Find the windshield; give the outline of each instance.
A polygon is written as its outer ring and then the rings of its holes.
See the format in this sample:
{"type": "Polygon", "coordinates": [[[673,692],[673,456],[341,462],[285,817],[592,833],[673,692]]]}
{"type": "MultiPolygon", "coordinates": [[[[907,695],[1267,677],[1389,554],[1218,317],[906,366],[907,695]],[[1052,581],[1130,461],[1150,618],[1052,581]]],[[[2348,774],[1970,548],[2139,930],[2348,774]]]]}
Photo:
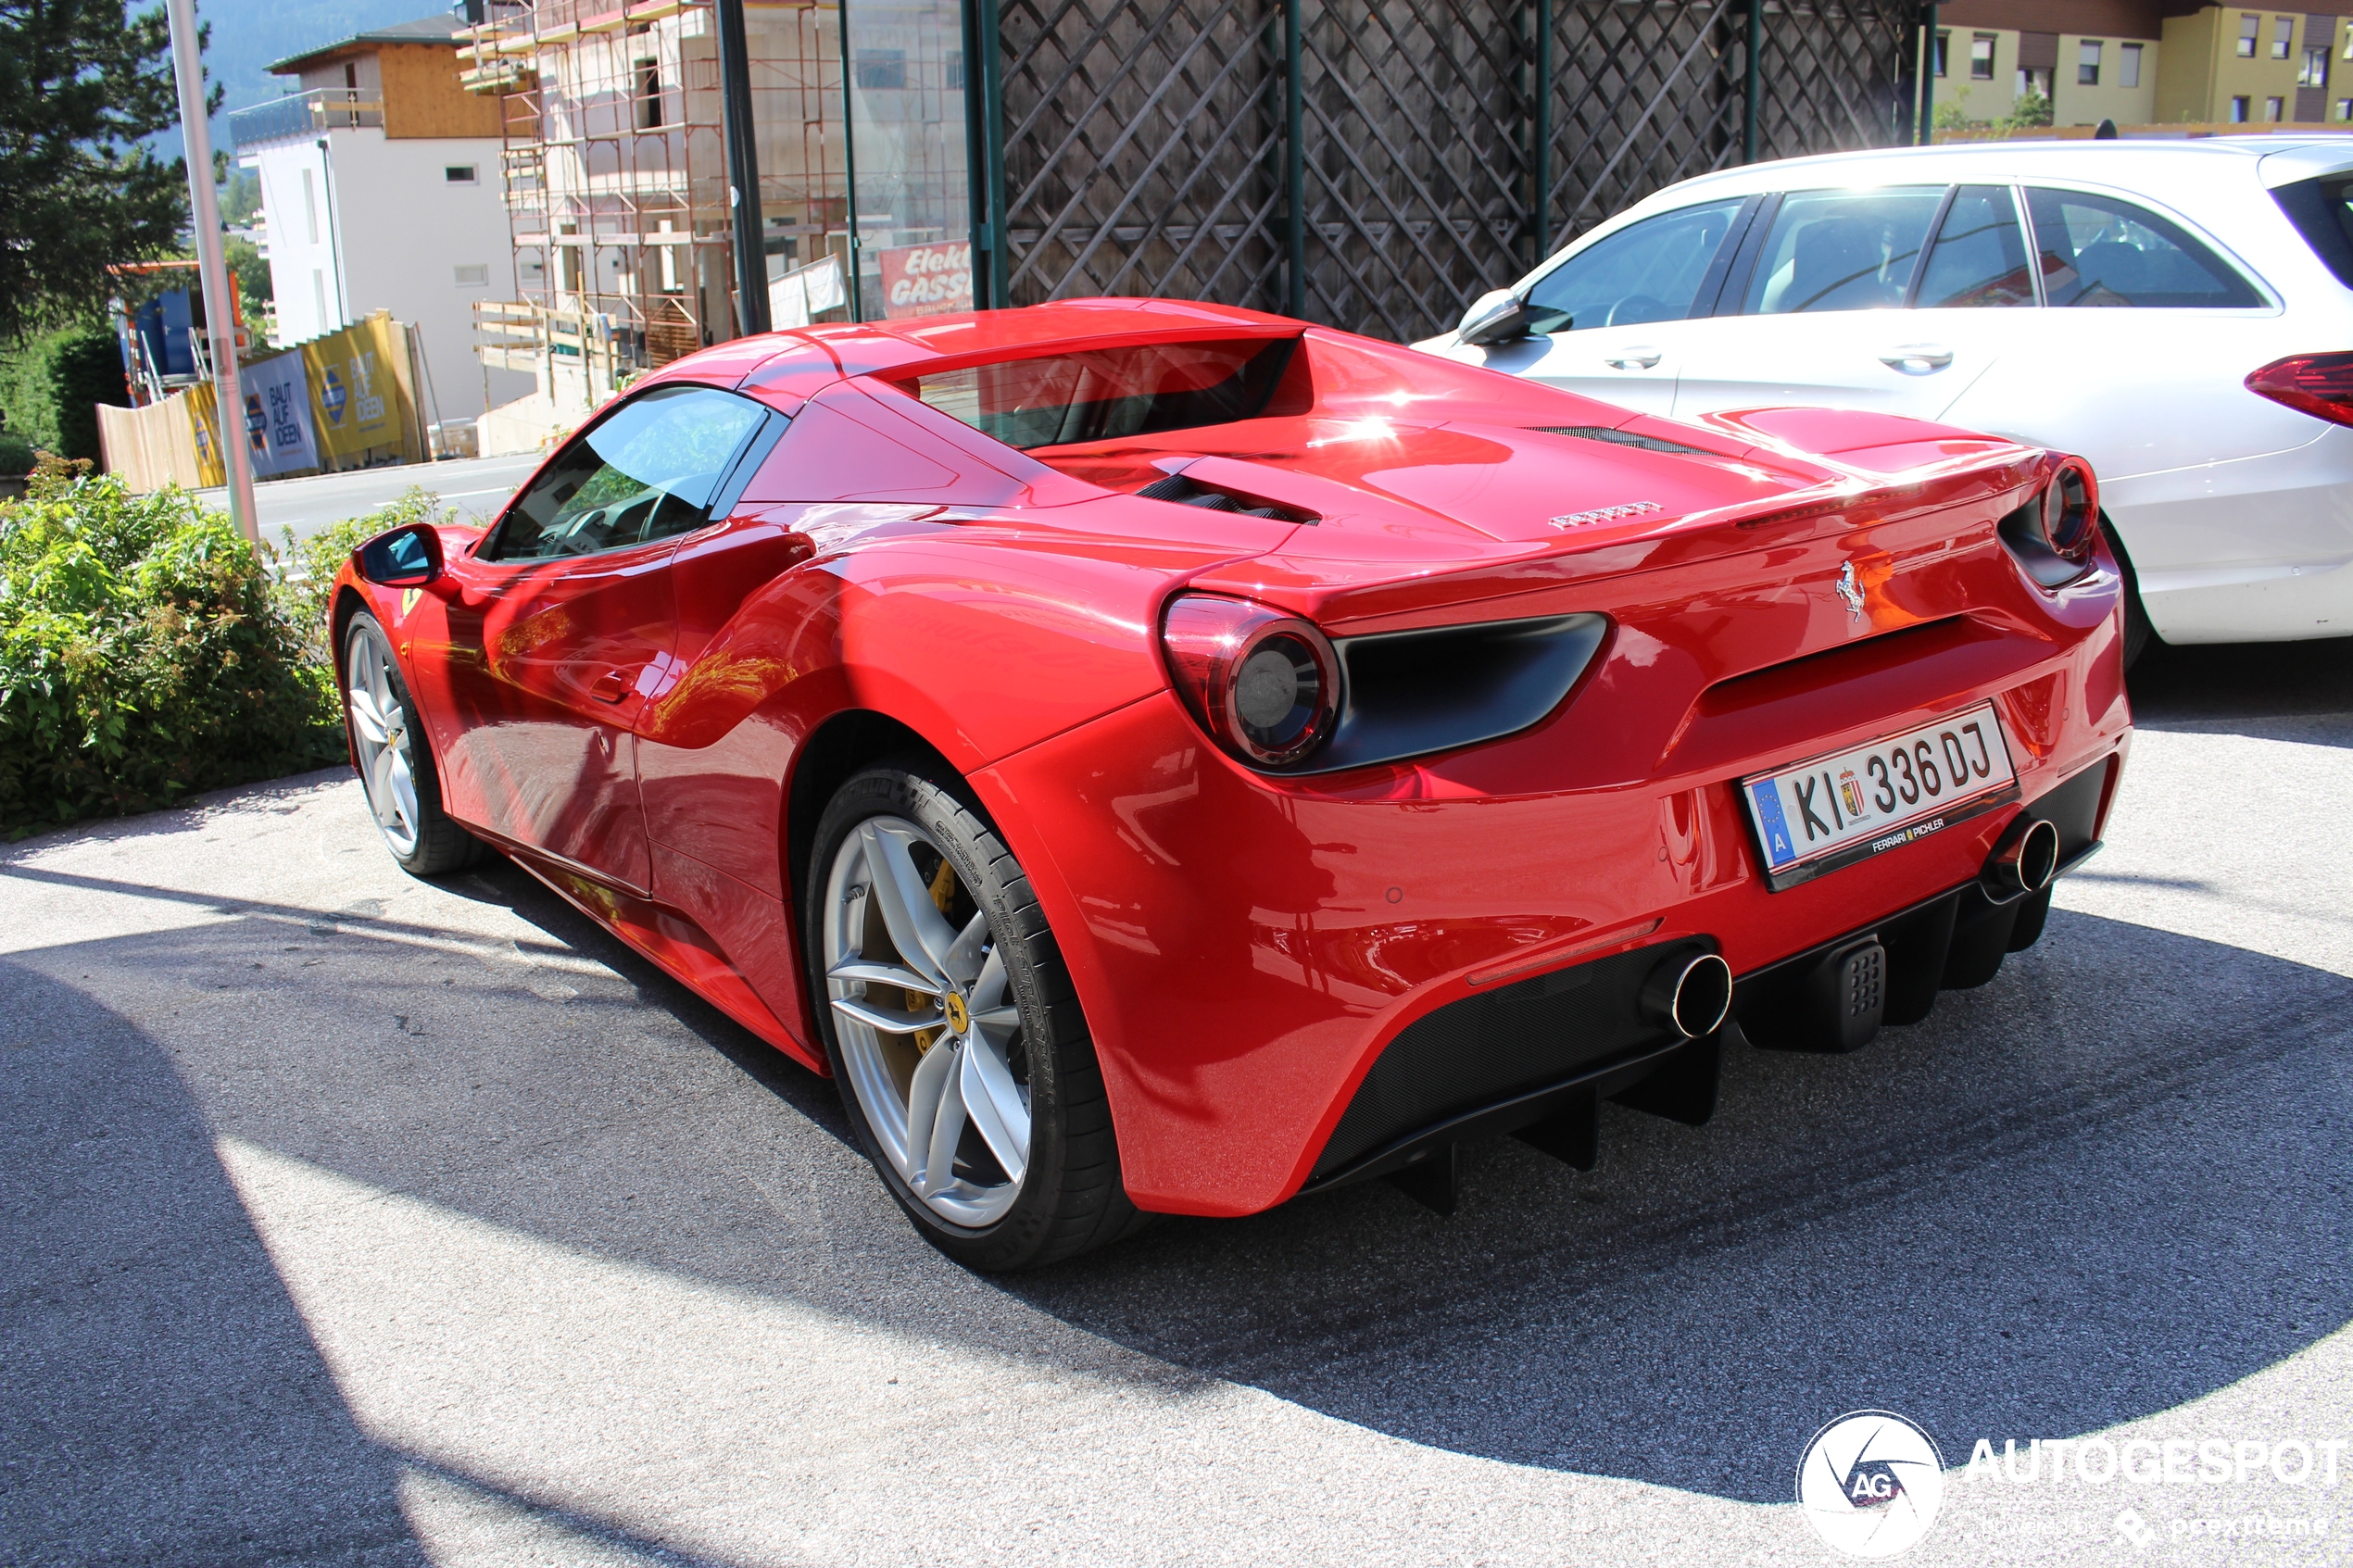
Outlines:
{"type": "Polygon", "coordinates": [[[1028,448],[1124,438],[1255,419],[1266,408],[1290,358],[1296,339],[1194,343],[1080,351],[921,375],[906,388],[927,405],[1013,447],[1028,448]]]}

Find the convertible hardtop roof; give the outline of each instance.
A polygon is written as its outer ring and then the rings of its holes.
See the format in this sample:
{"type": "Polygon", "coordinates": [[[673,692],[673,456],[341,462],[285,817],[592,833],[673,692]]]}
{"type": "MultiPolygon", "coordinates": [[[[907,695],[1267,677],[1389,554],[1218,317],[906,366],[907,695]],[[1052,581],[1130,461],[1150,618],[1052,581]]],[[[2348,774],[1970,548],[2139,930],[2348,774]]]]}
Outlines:
{"type": "Polygon", "coordinates": [[[882,321],[796,328],[724,343],[676,360],[637,384],[680,380],[726,386],[811,393],[820,384],[847,377],[900,372],[906,374],[993,360],[1024,358],[1062,348],[1100,348],[1156,342],[1297,336],[1309,323],[1258,311],[1212,304],[1147,298],[1086,298],[1057,301],[1032,307],[882,321]]]}

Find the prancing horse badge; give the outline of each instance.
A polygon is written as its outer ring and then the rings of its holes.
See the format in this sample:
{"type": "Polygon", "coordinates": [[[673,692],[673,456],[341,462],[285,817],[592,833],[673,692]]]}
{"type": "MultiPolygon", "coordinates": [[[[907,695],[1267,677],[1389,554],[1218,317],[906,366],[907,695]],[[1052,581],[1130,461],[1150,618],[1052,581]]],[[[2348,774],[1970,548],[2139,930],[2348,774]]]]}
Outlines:
{"type": "Polygon", "coordinates": [[[1851,621],[1860,622],[1865,607],[1865,596],[1859,586],[1854,566],[1850,560],[1843,565],[1835,588],[1837,595],[1846,604],[1851,621]]]}

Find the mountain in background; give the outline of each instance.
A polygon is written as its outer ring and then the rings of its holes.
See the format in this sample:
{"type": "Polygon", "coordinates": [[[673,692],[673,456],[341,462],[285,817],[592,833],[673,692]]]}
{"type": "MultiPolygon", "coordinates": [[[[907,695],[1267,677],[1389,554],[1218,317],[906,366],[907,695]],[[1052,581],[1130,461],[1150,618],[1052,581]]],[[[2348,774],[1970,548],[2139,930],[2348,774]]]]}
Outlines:
{"type": "MultiPolygon", "coordinates": [[[[366,30],[447,11],[427,0],[198,0],[198,21],[210,24],[211,37],[204,60],[210,78],[227,90],[222,110],[210,123],[215,149],[233,152],[226,141],[226,115],[283,95],[293,81],[270,75],[270,63],[339,41],[366,30]]],[[[156,155],[168,160],[181,156],[181,139],[176,130],[154,138],[156,155]]]]}

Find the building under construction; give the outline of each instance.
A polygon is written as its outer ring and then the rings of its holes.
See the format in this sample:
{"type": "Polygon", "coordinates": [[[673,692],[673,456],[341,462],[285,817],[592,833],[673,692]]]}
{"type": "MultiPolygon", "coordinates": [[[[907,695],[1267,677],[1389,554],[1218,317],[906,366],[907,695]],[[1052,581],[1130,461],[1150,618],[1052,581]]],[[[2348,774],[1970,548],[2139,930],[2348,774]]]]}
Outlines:
{"type": "MultiPolygon", "coordinates": [[[[1666,183],[1746,159],[1911,140],[1921,19],[1911,0],[745,0],[759,221],[777,325],[1108,293],[1201,297],[1288,312],[1397,339],[1428,333],[1585,228],[1666,183]]],[[[736,333],[735,270],[716,16],[706,0],[491,0],[459,43],[467,86],[502,101],[505,181],[522,299],[481,308],[483,357],[540,376],[542,409],[569,423],[630,374],[736,333]]]]}

